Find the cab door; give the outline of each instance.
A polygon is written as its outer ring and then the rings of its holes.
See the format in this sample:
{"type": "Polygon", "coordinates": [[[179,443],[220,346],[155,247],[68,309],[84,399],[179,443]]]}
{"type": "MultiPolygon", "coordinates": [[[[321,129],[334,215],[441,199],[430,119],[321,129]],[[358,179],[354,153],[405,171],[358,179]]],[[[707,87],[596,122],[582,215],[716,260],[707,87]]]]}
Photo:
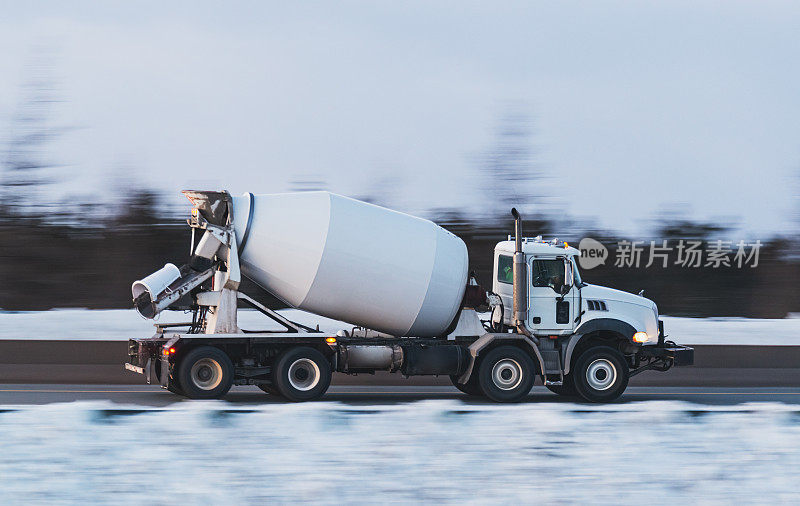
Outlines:
{"type": "Polygon", "coordinates": [[[575,306],[577,289],[574,287],[572,265],[566,257],[531,257],[528,264],[529,280],[529,301],[528,326],[537,335],[551,335],[570,334],[574,328],[574,321],[577,314],[575,306]]]}

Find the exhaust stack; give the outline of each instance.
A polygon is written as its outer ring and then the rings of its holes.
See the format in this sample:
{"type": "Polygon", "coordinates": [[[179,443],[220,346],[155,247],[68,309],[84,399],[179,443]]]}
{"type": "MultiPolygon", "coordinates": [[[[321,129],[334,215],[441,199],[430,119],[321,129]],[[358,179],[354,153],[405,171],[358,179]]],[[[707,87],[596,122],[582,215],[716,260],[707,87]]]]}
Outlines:
{"type": "Polygon", "coordinates": [[[513,323],[519,332],[531,338],[531,332],[527,328],[525,323],[527,319],[528,311],[527,282],[527,266],[522,248],[522,219],[516,208],[512,208],[512,215],[515,221],[515,252],[513,258],[513,323]]]}

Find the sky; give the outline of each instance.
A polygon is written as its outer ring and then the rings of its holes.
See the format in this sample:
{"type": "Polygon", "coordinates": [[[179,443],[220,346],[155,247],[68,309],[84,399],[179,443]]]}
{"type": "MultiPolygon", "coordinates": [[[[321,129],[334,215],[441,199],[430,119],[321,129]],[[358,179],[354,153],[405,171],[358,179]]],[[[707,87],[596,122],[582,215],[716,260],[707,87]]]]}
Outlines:
{"type": "Polygon", "coordinates": [[[792,226],[800,189],[800,10],[793,2],[688,1],[372,2],[116,2],[0,1],[0,140],[7,140],[37,53],[50,53],[58,103],[53,104],[50,122],[65,131],[47,147],[46,156],[63,167],[55,190],[102,200],[109,190],[135,182],[175,195],[186,187],[262,193],[286,191],[298,180],[324,180],[330,190],[350,196],[377,194],[390,206],[420,215],[433,208],[460,207],[476,214],[491,206],[493,180],[480,170],[481,161],[495,144],[499,121],[509,109],[525,111],[532,123],[531,145],[535,169],[544,176],[536,191],[547,199],[524,203],[624,232],[640,233],[665,213],[735,225],[750,235],[784,233],[792,226]]]}

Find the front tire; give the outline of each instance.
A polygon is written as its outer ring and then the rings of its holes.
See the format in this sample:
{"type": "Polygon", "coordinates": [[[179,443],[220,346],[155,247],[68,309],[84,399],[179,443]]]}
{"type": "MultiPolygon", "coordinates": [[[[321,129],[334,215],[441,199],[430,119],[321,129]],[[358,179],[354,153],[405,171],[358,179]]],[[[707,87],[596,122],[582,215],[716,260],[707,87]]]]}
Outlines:
{"type": "Polygon", "coordinates": [[[512,346],[500,346],[490,351],[481,361],[478,373],[480,389],[486,397],[496,402],[518,402],[526,398],[534,383],[535,377],[535,366],[529,355],[519,348],[512,346]]]}
{"type": "Polygon", "coordinates": [[[186,397],[194,399],[214,399],[223,397],[229,390],[233,383],[234,367],[229,357],[220,349],[209,346],[202,346],[189,351],[180,361],[178,365],[178,387],[186,397]]]}
{"type": "Polygon", "coordinates": [[[579,396],[575,387],[572,375],[565,375],[563,379],[562,385],[546,385],[546,388],[552,392],[560,396],[567,397],[572,397],[579,396]]]}
{"type": "Polygon", "coordinates": [[[273,368],[272,385],[280,395],[291,401],[299,402],[316,399],[324,395],[330,384],[332,371],[328,359],[318,350],[308,347],[296,347],[288,350],[281,355],[273,368]]]}
{"type": "Polygon", "coordinates": [[[453,386],[463,393],[472,396],[482,396],[483,394],[480,388],[478,371],[474,371],[466,383],[462,384],[457,382],[460,375],[451,375],[450,379],[453,386]]]}
{"type": "Polygon", "coordinates": [[[589,349],[582,353],[576,363],[575,370],[571,372],[577,393],[584,399],[590,402],[610,402],[620,397],[627,387],[629,378],[629,368],[623,355],[616,349],[604,346],[589,349]]]}

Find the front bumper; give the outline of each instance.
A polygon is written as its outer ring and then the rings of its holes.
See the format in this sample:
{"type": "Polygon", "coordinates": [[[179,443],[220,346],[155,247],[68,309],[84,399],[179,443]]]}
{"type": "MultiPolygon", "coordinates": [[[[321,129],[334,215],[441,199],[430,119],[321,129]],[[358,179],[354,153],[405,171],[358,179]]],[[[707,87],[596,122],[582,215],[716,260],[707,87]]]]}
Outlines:
{"type": "Polygon", "coordinates": [[[694,349],[690,347],[679,345],[672,343],[661,345],[643,346],[639,354],[644,358],[653,358],[671,361],[671,366],[689,366],[694,364],[694,349]]]}
{"type": "Polygon", "coordinates": [[[671,341],[666,341],[663,321],[659,319],[658,324],[659,333],[657,345],[643,345],[635,355],[634,360],[634,367],[630,374],[632,376],[647,370],[666,371],[675,366],[690,366],[694,364],[694,349],[690,347],[676,344],[671,341]]]}
{"type": "Polygon", "coordinates": [[[658,328],[659,332],[657,348],[654,351],[657,355],[671,360],[673,366],[690,366],[694,364],[694,349],[690,347],[679,345],[671,341],[666,341],[665,329],[663,320],[658,320],[658,328]]]}

